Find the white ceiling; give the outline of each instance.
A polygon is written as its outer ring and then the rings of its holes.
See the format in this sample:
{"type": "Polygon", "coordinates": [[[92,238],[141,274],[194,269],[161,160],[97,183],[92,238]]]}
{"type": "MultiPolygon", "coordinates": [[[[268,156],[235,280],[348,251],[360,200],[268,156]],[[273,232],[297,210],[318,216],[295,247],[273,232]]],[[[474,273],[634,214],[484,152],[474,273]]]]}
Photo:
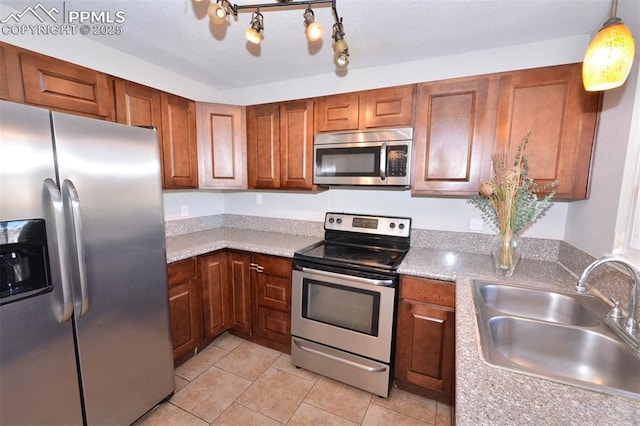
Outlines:
{"type": "MultiPolygon", "coordinates": [[[[218,89],[223,90],[334,73],[331,33],[333,18],[330,7],[320,5],[313,7],[317,21],[324,25],[325,35],[321,41],[311,44],[306,40],[302,16],[305,6],[276,9],[262,9],[265,29],[262,44],[256,48],[245,40],[244,32],[249,25],[251,12],[241,12],[225,26],[217,27],[210,23],[206,13],[210,1],[174,0],[65,0],[65,10],[125,11],[126,21],[122,24],[123,34],[116,36],[92,36],[99,42],[218,89]]],[[[337,11],[343,19],[350,55],[349,69],[358,69],[519,44],[595,33],[610,14],[611,0],[336,0],[337,11]]],[[[33,2],[22,0],[1,0],[4,4],[19,11],[33,2]]],[[[260,0],[234,0],[238,5],[255,4],[260,0]]],[[[266,4],[277,0],[262,0],[266,4]]]]}

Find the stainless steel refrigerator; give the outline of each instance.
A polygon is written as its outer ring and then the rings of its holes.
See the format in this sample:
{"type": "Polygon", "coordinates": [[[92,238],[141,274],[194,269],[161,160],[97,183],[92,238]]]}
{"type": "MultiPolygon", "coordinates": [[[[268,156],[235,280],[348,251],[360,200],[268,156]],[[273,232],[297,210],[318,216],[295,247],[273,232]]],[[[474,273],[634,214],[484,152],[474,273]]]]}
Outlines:
{"type": "Polygon", "coordinates": [[[61,425],[125,425],[131,423],[173,393],[174,383],[169,318],[158,137],[155,131],[60,113],[29,106],[0,101],[0,425],[61,425]]]}

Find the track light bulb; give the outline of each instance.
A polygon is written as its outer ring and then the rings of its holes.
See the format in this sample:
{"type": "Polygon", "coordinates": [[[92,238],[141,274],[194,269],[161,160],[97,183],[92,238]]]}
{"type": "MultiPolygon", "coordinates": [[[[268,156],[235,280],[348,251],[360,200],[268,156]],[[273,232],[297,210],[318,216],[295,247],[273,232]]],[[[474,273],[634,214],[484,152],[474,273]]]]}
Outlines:
{"type": "Polygon", "coordinates": [[[304,20],[306,27],[306,33],[307,39],[311,42],[317,41],[322,37],[323,33],[323,28],[321,24],[315,22],[315,18],[314,13],[309,7],[304,13],[304,20]]]}
{"type": "Polygon", "coordinates": [[[207,11],[209,18],[213,24],[217,25],[221,25],[226,22],[227,14],[226,10],[219,2],[209,4],[208,11],[207,11]]]}
{"type": "Polygon", "coordinates": [[[261,33],[264,28],[263,23],[263,15],[258,11],[253,13],[251,22],[250,27],[246,30],[245,35],[248,41],[254,44],[260,45],[262,39],[262,35],[261,33]]]}
{"type": "Polygon", "coordinates": [[[334,57],[334,61],[337,67],[341,68],[345,68],[349,65],[349,60],[348,45],[344,39],[340,39],[335,41],[333,46],[335,55],[334,57]]]}

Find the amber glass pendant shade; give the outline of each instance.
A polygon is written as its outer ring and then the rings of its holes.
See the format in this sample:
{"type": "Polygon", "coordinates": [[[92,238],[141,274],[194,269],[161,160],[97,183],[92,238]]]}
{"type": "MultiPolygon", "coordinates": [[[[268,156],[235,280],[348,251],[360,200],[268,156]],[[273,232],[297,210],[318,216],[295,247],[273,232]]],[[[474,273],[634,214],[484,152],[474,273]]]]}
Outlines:
{"type": "Polygon", "coordinates": [[[635,51],[635,45],[632,33],[626,25],[619,21],[618,22],[604,27],[598,32],[592,41],[584,57],[582,72],[585,91],[600,91],[612,89],[621,86],[625,82],[633,63],[635,51]]]}

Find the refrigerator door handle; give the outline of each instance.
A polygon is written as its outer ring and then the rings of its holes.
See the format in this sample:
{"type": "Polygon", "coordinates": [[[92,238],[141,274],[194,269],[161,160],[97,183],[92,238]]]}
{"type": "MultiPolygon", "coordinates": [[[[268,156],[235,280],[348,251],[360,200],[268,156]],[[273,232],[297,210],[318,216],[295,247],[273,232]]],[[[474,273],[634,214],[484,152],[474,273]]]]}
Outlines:
{"type": "Polygon", "coordinates": [[[62,323],[69,321],[73,313],[73,302],[69,268],[70,267],[68,247],[66,237],[66,229],[64,219],[64,210],[62,196],[56,184],[51,178],[46,178],[43,183],[44,191],[48,194],[48,198],[54,221],[54,227],[56,235],[56,243],[58,251],[58,260],[60,271],[60,276],[62,300],[62,307],[56,307],[58,321],[62,323]]]}
{"type": "Polygon", "coordinates": [[[62,184],[62,191],[66,206],[68,206],[67,215],[68,222],[72,223],[73,237],[73,244],[75,251],[75,264],[77,269],[80,291],[80,297],[75,297],[76,318],[83,318],[87,313],[90,307],[88,289],[83,232],[79,197],[75,187],[72,181],[65,179],[62,184]]]}

